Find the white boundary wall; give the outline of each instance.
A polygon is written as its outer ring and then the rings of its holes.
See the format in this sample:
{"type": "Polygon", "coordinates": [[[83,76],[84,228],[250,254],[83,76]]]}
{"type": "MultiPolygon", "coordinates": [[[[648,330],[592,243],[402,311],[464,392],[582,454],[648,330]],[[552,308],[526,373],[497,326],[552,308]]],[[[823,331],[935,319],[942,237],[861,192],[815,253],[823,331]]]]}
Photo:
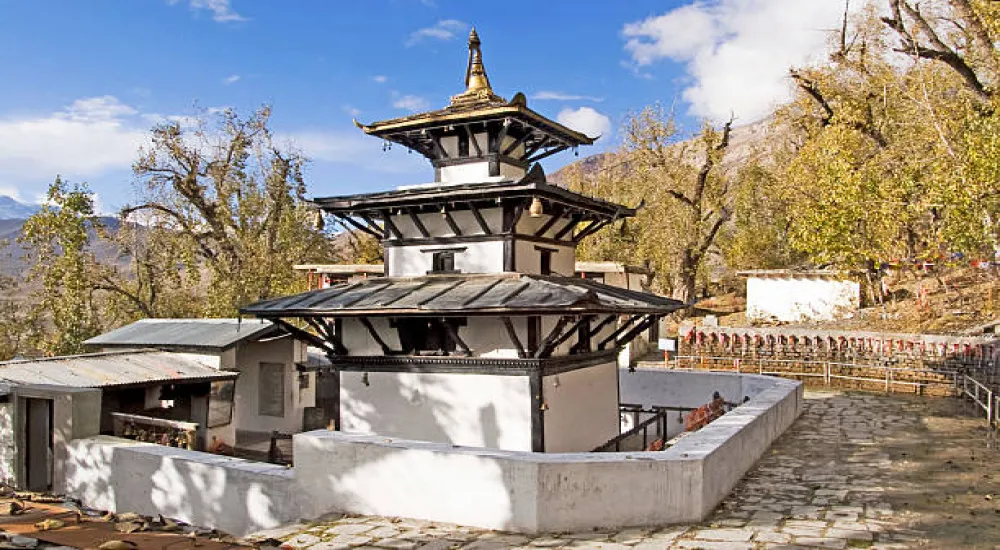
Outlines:
{"type": "MultiPolygon", "coordinates": [[[[672,404],[655,396],[665,388],[697,384],[707,391],[738,386],[751,400],[666,451],[622,453],[538,453],[491,450],[321,430],[295,435],[295,469],[291,469],[101,436],[72,441],[65,471],[67,493],[96,508],[167,516],[240,535],[296,520],[337,512],[409,517],[524,532],[556,532],[698,521],[707,516],[802,411],[802,385],[797,382],[753,375],[682,372],[643,368],[633,373],[621,372],[623,403],[653,399],[663,405],[672,404]]],[[[691,399],[702,399],[693,389],[691,399]]]]}
{"type": "Polygon", "coordinates": [[[746,317],[750,320],[764,320],[773,319],[786,322],[800,322],[808,320],[832,320],[852,317],[860,306],[860,285],[857,281],[821,276],[750,276],[747,281],[747,306],[746,317]]]}

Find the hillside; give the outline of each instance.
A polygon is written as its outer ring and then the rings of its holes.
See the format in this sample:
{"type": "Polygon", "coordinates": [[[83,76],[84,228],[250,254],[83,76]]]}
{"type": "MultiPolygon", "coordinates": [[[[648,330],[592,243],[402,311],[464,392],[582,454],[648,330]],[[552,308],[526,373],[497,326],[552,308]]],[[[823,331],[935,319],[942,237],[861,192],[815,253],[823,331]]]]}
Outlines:
{"type": "MultiPolygon", "coordinates": [[[[38,211],[38,206],[21,203],[9,197],[0,195],[0,275],[12,277],[19,279],[23,278],[28,267],[25,258],[26,251],[17,241],[22,233],[23,226],[28,217],[38,211]]],[[[110,263],[120,262],[116,249],[108,243],[99,238],[96,231],[91,230],[90,238],[93,243],[91,249],[99,260],[110,263]]],[[[114,217],[103,216],[98,218],[101,224],[113,233],[117,230],[120,224],[119,220],[114,217]]]]}
{"type": "MultiPolygon", "coordinates": [[[[722,163],[722,168],[727,171],[743,162],[758,150],[766,152],[769,145],[769,136],[780,129],[775,130],[772,116],[753,123],[733,127],[730,139],[730,144],[722,163]]],[[[548,176],[548,180],[560,185],[564,185],[567,172],[576,167],[580,168],[585,176],[592,176],[600,169],[603,164],[612,159],[618,154],[614,151],[607,151],[588,156],[563,167],[548,176]]],[[[693,144],[693,139],[678,141],[675,147],[686,147],[693,144]]],[[[691,154],[688,158],[692,164],[696,164],[699,160],[696,155],[691,154]]]]}

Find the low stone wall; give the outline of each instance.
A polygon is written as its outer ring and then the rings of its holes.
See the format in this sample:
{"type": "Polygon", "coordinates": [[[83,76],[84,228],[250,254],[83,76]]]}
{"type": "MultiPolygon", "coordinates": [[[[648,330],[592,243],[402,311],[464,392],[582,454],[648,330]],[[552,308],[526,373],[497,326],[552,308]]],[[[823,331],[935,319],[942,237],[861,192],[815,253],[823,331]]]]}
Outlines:
{"type": "Polygon", "coordinates": [[[682,368],[760,372],[834,386],[943,395],[953,393],[955,375],[993,369],[1000,356],[1000,341],[992,337],[963,337],[936,335],[802,329],[786,327],[753,328],[749,327],[718,327],[683,325],[679,332],[678,354],[667,366],[682,368]]]}
{"type": "Polygon", "coordinates": [[[670,406],[677,396],[664,393],[657,399],[656,390],[688,386],[685,405],[703,404],[715,388],[729,396],[749,395],[751,400],[665,451],[620,453],[537,453],[483,449],[319,430],[294,436],[295,465],[292,469],[102,436],[73,441],[65,482],[69,493],[95,508],[173,517],[197,525],[217,528],[238,535],[332,512],[408,517],[529,533],[567,531],[699,521],[708,515],[779,435],[793,423],[802,409],[802,385],[794,381],[751,375],[694,373],[640,368],[633,373],[622,371],[622,401],[670,406]]]}
{"type": "Polygon", "coordinates": [[[69,457],[65,466],[65,492],[91,508],[121,512],[130,511],[149,516],[160,514],[195,525],[214,528],[239,536],[255,531],[279,526],[302,517],[299,507],[301,500],[295,493],[293,471],[281,466],[105,436],[94,436],[69,443],[69,457]]]}

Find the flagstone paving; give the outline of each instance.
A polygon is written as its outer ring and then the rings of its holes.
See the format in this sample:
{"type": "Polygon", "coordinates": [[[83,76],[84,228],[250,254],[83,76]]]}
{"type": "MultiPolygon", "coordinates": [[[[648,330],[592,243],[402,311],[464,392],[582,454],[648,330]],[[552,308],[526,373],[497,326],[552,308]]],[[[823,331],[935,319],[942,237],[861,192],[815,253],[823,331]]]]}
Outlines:
{"type": "Polygon", "coordinates": [[[528,536],[416,520],[378,517],[346,517],[289,528],[273,534],[284,541],[283,548],[321,550],[359,548],[443,550],[447,549],[480,550],[507,548],[679,549],[842,548],[991,548],[1000,543],[1000,507],[992,503],[992,490],[1000,496],[1000,473],[991,473],[1000,456],[982,420],[964,414],[960,400],[828,391],[807,391],[803,415],[758,463],[708,520],[700,524],[581,533],[528,536]]]}

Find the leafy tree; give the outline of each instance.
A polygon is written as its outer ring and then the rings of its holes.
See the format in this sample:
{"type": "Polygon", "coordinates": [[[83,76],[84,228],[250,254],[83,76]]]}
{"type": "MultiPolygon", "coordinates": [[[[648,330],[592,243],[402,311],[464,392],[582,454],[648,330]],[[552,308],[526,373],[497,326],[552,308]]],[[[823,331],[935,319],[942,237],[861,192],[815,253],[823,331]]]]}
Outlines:
{"type": "Polygon", "coordinates": [[[83,351],[83,341],[98,334],[102,327],[89,275],[97,262],[86,248],[89,241],[89,232],[100,225],[94,211],[93,197],[85,184],[69,185],[58,177],[49,188],[45,205],[25,222],[19,241],[25,245],[32,264],[28,279],[40,287],[33,293],[34,303],[31,319],[35,323],[48,325],[52,328],[39,337],[38,348],[45,353],[55,355],[79,353],[83,351]]]}
{"type": "Polygon", "coordinates": [[[569,185],[586,193],[607,197],[625,204],[643,204],[634,221],[624,223],[617,233],[610,231],[584,248],[583,253],[607,259],[620,259],[632,262],[637,258],[649,258],[660,289],[683,301],[694,300],[700,270],[704,268],[710,250],[716,242],[724,225],[732,216],[733,198],[731,179],[721,171],[720,162],[729,144],[731,122],[717,129],[706,124],[696,139],[680,142],[674,117],[657,105],[644,109],[627,120],[624,126],[624,145],[594,181],[584,181],[572,172],[568,176],[569,185]]]}
{"type": "Polygon", "coordinates": [[[19,286],[14,278],[0,275],[0,360],[7,360],[20,355],[32,354],[34,350],[33,345],[41,331],[36,319],[29,308],[24,307],[24,299],[20,294],[24,291],[19,286]]]}
{"type": "Polygon", "coordinates": [[[328,260],[332,254],[326,236],[311,226],[314,212],[304,200],[305,186],[302,175],[305,159],[299,154],[278,146],[269,127],[270,109],[265,106],[244,119],[230,109],[218,115],[215,125],[204,118],[191,127],[175,122],[161,124],[153,129],[152,146],[143,152],[133,168],[145,198],[141,204],[125,208],[122,215],[144,217],[155,232],[166,232],[177,237],[178,261],[190,266],[198,263],[207,271],[207,298],[203,311],[206,315],[232,315],[238,307],[257,300],[301,290],[304,279],[292,269],[292,264],[328,260]]]}

